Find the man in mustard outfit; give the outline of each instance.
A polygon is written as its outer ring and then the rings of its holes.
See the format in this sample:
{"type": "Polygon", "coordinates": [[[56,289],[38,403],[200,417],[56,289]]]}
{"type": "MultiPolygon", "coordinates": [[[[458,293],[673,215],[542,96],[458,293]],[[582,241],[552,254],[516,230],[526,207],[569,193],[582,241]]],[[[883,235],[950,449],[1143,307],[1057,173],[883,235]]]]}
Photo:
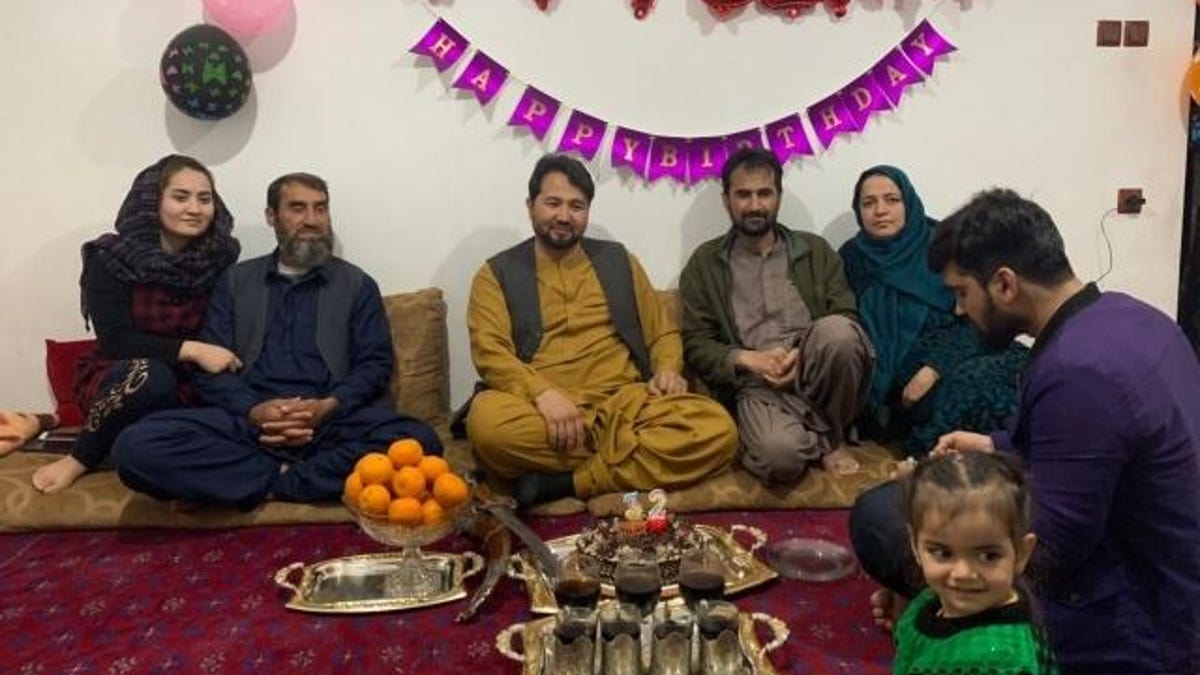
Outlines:
{"type": "Polygon", "coordinates": [[[585,499],[605,492],[685,487],[726,469],[735,454],[737,439],[734,422],[721,405],[701,395],[689,394],[682,374],[682,344],[674,320],[667,315],[638,260],[618,243],[584,237],[595,184],[583,164],[564,155],[547,155],[539,160],[529,181],[528,211],[535,236],[490,258],[476,273],[469,295],[468,322],[473,362],[486,388],[471,401],[466,426],[480,464],[494,475],[511,482],[520,508],[570,495],[585,499]]]}

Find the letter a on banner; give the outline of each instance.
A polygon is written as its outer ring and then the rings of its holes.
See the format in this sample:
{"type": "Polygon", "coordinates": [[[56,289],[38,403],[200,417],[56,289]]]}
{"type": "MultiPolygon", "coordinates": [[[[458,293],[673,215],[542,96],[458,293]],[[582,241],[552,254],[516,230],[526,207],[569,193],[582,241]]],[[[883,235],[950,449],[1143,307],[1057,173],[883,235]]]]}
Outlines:
{"type": "Polygon", "coordinates": [[[469,91],[476,97],[481,105],[485,106],[497,95],[508,76],[508,71],[481,51],[477,51],[467,66],[455,81],[453,87],[469,91]]]}
{"type": "Polygon", "coordinates": [[[602,120],[588,115],[578,110],[574,110],[569,118],[558,147],[558,152],[577,152],[590,161],[594,158],[599,148],[608,124],[602,120]]]}
{"type": "Polygon", "coordinates": [[[527,127],[537,139],[542,140],[548,131],[560,107],[559,101],[543,93],[531,86],[527,86],[509,121],[508,126],[527,127]]]}
{"type": "Polygon", "coordinates": [[[925,78],[908,60],[899,48],[894,48],[872,67],[871,72],[894,106],[898,106],[903,92],[912,85],[922,82],[925,78]]]}
{"type": "Polygon", "coordinates": [[[438,70],[443,71],[452,66],[465,52],[469,44],[459,33],[443,20],[439,19],[409,52],[430,57],[438,70]]]}

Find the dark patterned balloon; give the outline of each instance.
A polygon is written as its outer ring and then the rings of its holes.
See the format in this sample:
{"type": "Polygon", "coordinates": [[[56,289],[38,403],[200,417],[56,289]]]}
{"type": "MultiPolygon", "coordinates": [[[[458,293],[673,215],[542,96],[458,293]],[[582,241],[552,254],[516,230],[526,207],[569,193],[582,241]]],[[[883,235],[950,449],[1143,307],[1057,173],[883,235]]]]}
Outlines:
{"type": "Polygon", "coordinates": [[[249,94],[252,76],[248,59],[244,51],[231,35],[214,25],[200,24],[186,29],[172,39],[163,54],[160,66],[161,85],[168,98],[174,106],[187,115],[198,119],[215,120],[230,116],[243,105],[249,94]]]}

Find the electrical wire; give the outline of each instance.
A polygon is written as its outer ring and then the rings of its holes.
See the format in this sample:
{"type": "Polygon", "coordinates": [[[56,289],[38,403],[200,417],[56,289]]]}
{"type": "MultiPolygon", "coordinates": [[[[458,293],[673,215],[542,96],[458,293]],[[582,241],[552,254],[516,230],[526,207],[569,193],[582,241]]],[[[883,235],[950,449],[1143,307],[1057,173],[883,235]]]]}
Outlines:
{"type": "Polygon", "coordinates": [[[1099,223],[1100,232],[1105,242],[1107,255],[1107,266],[1105,269],[1095,281],[1097,285],[1113,270],[1113,251],[1111,241],[1106,230],[1106,222],[1109,217],[1118,211],[1117,207],[1110,209],[1101,216],[1099,223]]]}

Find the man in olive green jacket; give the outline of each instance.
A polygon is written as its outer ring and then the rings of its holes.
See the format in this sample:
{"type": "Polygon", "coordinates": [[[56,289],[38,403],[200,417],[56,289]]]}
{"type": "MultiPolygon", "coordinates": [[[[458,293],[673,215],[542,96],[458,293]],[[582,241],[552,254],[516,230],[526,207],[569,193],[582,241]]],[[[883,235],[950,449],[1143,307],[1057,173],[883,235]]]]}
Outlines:
{"type": "Polygon", "coordinates": [[[841,474],[857,471],[857,462],[841,447],[846,430],[863,405],[874,359],[873,350],[857,319],[855,298],[845,278],[840,257],[819,235],[790,230],[777,222],[783,169],[771,151],[749,149],[736,152],[728,160],[722,174],[724,203],[733,224],[729,232],[696,248],[679,279],[684,312],[682,334],[687,364],[723,404],[736,413],[741,441],[740,459],[745,468],[767,483],[797,482],[814,462],[841,474]]]}

